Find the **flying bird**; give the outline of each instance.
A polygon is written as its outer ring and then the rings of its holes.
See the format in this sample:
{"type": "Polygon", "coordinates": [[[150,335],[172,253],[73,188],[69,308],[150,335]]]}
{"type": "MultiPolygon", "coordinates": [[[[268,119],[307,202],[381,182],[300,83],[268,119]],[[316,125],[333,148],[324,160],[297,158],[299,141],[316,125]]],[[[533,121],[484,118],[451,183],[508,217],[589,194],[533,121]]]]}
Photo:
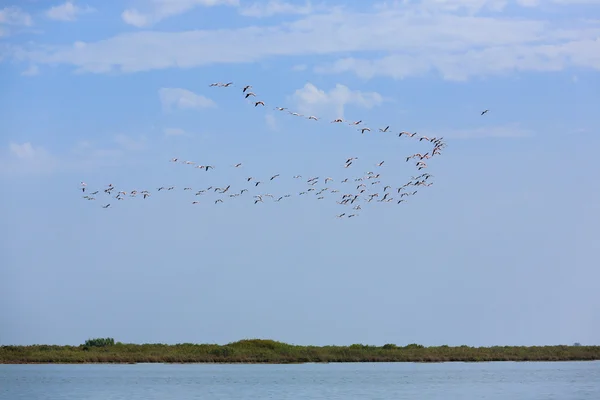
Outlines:
{"type": "MultiPolygon", "coordinates": [[[[385,173],[377,174],[372,171],[365,172],[356,176],[341,177],[334,179],[323,170],[324,182],[318,176],[309,179],[305,183],[308,187],[295,194],[304,195],[312,192],[316,199],[325,201],[335,195],[334,202],[342,206],[349,206],[354,210],[366,209],[377,204],[392,202],[400,203],[406,201],[405,197],[415,195],[417,186],[433,186],[430,174],[417,174],[404,184],[389,183],[385,173]],[[344,185],[341,194],[338,185],[347,182],[358,182],[353,185],[344,185]],[[395,189],[400,199],[392,197],[395,189]]],[[[212,196],[218,194],[226,194],[231,199],[239,197],[241,202],[248,196],[242,196],[245,191],[252,192],[262,182],[244,173],[245,177],[238,177],[254,184],[254,188],[243,188],[229,189],[236,186],[234,182],[226,186],[213,186],[199,190],[192,185],[182,185],[184,191],[194,190],[195,195],[212,196]]],[[[94,200],[96,194],[103,192],[121,201],[128,197],[133,201],[137,198],[148,198],[151,193],[145,190],[139,191],[128,188],[116,188],[111,184],[103,189],[88,193],[93,189],[81,181],[80,189],[87,195],[82,197],[87,200],[94,200]],[[117,195],[113,196],[113,188],[117,195]]],[[[416,162],[410,164],[419,170],[427,168],[426,160],[439,155],[446,146],[442,137],[417,136],[419,142],[431,143],[432,148],[405,157],[407,162],[414,158],[416,162]]],[[[362,119],[352,122],[337,118],[330,122],[353,126],[363,134],[372,130],[364,125],[362,119]]],[[[293,195],[280,193],[275,196],[271,194],[256,195],[253,199],[256,205],[259,201],[267,206],[266,198],[270,197],[275,203],[293,195]]],[[[187,165],[207,171],[216,167],[212,165],[205,165],[192,161],[186,161],[174,156],[169,160],[173,163],[187,165]]],[[[311,115],[304,115],[284,107],[275,107],[274,110],[285,111],[292,115],[320,122],[322,117],[311,115]]],[[[271,183],[264,182],[270,186],[285,182],[286,176],[277,174],[269,174],[271,183]]],[[[245,99],[258,96],[252,91],[252,85],[240,86],[245,99]]],[[[358,157],[349,157],[343,165],[346,168],[359,166],[358,157]]],[[[337,213],[337,218],[351,218],[359,215],[346,212],[337,213]]],[[[417,132],[401,131],[398,136],[416,137],[417,132]]],[[[372,128],[381,132],[390,132],[390,126],[381,124],[379,128],[372,128]]],[[[174,190],[176,186],[159,186],[157,192],[174,190]]],[[[233,82],[224,83],[218,82],[208,86],[231,87],[233,82]]],[[[225,196],[216,196],[211,199],[215,204],[224,202],[225,196]]],[[[260,105],[265,106],[265,101],[248,101],[249,106],[253,103],[255,108],[260,105]]],[[[242,167],[242,162],[229,164],[235,168],[242,167]]],[[[384,160],[373,165],[379,167],[384,166],[384,160]]],[[[197,205],[202,201],[190,199],[191,203],[197,205]]],[[[302,175],[293,175],[294,179],[302,178],[302,175]]],[[[110,203],[101,206],[105,208],[111,207],[110,203]]],[[[483,115],[490,110],[485,110],[480,114],[483,115]]],[[[388,168],[379,170],[384,172],[388,168]]]]}

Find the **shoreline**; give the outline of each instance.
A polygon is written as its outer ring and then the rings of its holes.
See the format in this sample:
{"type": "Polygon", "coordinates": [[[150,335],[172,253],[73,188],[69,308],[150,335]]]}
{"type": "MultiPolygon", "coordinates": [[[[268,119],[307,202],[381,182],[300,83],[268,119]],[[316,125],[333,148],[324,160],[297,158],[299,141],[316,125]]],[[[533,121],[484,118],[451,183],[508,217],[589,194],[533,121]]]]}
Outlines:
{"type": "Polygon", "coordinates": [[[129,344],[111,341],[105,342],[89,341],[85,344],[74,346],[41,345],[19,346],[0,346],[0,364],[137,364],[141,363],[170,364],[275,364],[397,362],[411,363],[484,362],[543,362],[596,361],[600,360],[600,346],[495,346],[491,347],[447,346],[437,346],[427,347],[417,344],[402,346],[391,344],[380,346],[357,344],[346,346],[302,346],[262,339],[248,339],[223,345],[213,344],[129,344]]]}
{"type": "Polygon", "coordinates": [[[253,362],[243,361],[237,362],[233,361],[211,362],[163,362],[159,361],[155,362],[59,362],[4,362],[0,361],[0,365],[129,365],[150,364],[173,365],[293,365],[316,364],[355,364],[374,363],[423,364],[440,364],[463,363],[473,364],[482,363],[507,363],[511,362],[518,363],[556,363],[577,362],[579,363],[600,361],[600,359],[573,359],[569,360],[515,360],[469,361],[331,361],[325,361],[321,362],[317,361],[301,362],[253,362]]]}

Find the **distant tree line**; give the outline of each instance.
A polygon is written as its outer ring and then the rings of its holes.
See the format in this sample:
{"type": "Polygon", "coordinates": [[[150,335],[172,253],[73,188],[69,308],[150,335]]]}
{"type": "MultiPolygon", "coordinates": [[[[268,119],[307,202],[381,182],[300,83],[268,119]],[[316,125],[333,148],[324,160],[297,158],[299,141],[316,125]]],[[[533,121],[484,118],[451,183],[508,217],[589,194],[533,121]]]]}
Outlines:
{"type": "Polygon", "coordinates": [[[87,348],[94,347],[103,347],[112,346],[116,343],[115,342],[113,338],[107,338],[98,338],[90,339],[86,340],[83,346],[87,348]]]}
{"type": "Polygon", "coordinates": [[[223,345],[213,344],[197,344],[187,343],[171,345],[163,344],[129,344],[117,342],[112,338],[93,338],[78,346],[35,345],[27,346],[0,346],[0,364],[31,363],[139,363],[143,362],[172,363],[277,363],[334,362],[447,362],[458,361],[467,362],[490,361],[561,361],[600,360],[600,346],[585,346],[578,343],[571,346],[566,345],[548,346],[510,346],[470,347],[466,345],[452,347],[447,345],[427,347],[416,343],[401,346],[391,343],[380,346],[360,344],[353,344],[349,346],[298,346],[272,340],[258,339],[247,339],[223,345]]]}

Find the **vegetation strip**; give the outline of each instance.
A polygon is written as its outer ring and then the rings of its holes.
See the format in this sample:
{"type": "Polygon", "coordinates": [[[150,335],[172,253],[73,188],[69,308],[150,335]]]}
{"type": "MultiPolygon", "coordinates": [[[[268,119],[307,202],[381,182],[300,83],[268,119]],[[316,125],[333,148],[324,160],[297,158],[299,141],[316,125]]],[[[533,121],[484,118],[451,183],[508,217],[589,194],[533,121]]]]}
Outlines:
{"type": "Polygon", "coordinates": [[[172,345],[160,344],[128,344],[116,342],[111,338],[89,339],[85,344],[77,346],[39,345],[23,346],[0,346],[0,364],[53,363],[67,364],[88,363],[263,363],[277,364],[314,362],[318,363],[335,362],[475,362],[498,361],[583,361],[600,360],[600,346],[563,345],[549,346],[510,346],[476,347],[463,346],[455,347],[444,346],[428,347],[417,344],[402,346],[387,344],[383,346],[375,346],[356,344],[349,346],[306,346],[292,345],[271,340],[257,339],[242,340],[224,345],[210,344],[194,344],[188,343],[172,345]]]}

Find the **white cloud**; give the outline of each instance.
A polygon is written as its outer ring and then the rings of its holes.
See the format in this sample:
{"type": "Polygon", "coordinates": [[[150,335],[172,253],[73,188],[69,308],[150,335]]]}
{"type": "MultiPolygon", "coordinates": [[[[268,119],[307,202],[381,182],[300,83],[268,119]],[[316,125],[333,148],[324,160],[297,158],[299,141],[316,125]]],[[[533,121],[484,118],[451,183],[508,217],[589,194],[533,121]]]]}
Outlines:
{"type": "Polygon", "coordinates": [[[486,11],[499,12],[503,10],[510,1],[505,0],[421,0],[422,7],[428,10],[439,11],[441,10],[446,11],[465,11],[472,15],[480,12],[486,10],[486,11]]]}
{"type": "Polygon", "coordinates": [[[163,131],[166,136],[186,136],[187,134],[185,130],[178,128],[164,128],[163,131]]]}
{"type": "Polygon", "coordinates": [[[567,133],[574,134],[587,134],[592,132],[592,130],[584,128],[577,128],[567,133]]]}
{"type": "Polygon", "coordinates": [[[102,167],[112,167],[121,166],[126,163],[134,163],[138,160],[134,155],[145,149],[146,142],[145,138],[135,139],[126,135],[120,134],[113,137],[111,145],[100,145],[91,141],[86,140],[82,140],[76,143],[70,154],[64,154],[61,160],[62,168],[79,170],[84,169],[91,170],[102,167]]]}
{"type": "Polygon", "coordinates": [[[311,83],[307,83],[304,87],[295,91],[292,98],[296,105],[296,109],[301,113],[314,115],[318,117],[323,116],[338,118],[344,118],[344,109],[346,105],[356,105],[356,106],[369,109],[375,106],[382,104],[384,98],[376,92],[362,92],[357,90],[353,91],[346,86],[337,83],[334,88],[327,92],[318,88],[311,83]]]}
{"type": "Polygon", "coordinates": [[[139,156],[146,147],[147,142],[144,136],[137,138],[119,133],[112,138],[112,144],[102,145],[86,140],[78,141],[70,151],[59,154],[53,154],[41,146],[35,146],[30,142],[19,143],[11,142],[4,152],[0,151],[0,174],[8,177],[26,174],[35,175],[52,173],[59,169],[66,170],[80,171],[84,169],[91,170],[102,167],[115,167],[130,163],[139,162],[139,156]]]}
{"type": "Polygon", "coordinates": [[[517,2],[520,6],[527,7],[534,7],[538,5],[539,5],[540,1],[538,0],[517,0],[517,2]]]}
{"type": "Polygon", "coordinates": [[[18,143],[10,142],[8,148],[8,156],[4,156],[0,158],[0,174],[11,176],[25,174],[32,174],[49,173],[55,170],[57,166],[57,159],[53,156],[43,147],[35,146],[30,142],[18,143]]]}
{"type": "MultiPolygon", "coordinates": [[[[33,20],[31,16],[27,13],[23,11],[18,7],[14,6],[11,6],[0,9],[0,38],[9,36],[13,33],[14,29],[13,27],[29,27],[33,25],[33,20]]],[[[2,59],[0,56],[0,62],[2,59]]]]}
{"type": "Polygon", "coordinates": [[[204,96],[196,94],[188,90],[180,88],[162,88],[158,91],[163,108],[163,110],[168,111],[175,107],[183,109],[202,109],[216,107],[216,103],[212,100],[204,96]]]}
{"type": "Polygon", "coordinates": [[[32,65],[23,71],[21,73],[22,76],[35,76],[39,74],[39,67],[36,65],[32,65]]]}
{"type": "Polygon", "coordinates": [[[9,147],[9,151],[15,156],[19,159],[26,159],[30,160],[35,158],[36,154],[39,154],[40,151],[43,151],[43,149],[35,149],[29,141],[25,143],[21,144],[14,143],[10,143],[9,147]]]}
{"type": "Polygon", "coordinates": [[[268,128],[273,131],[277,131],[278,130],[278,126],[277,121],[274,115],[270,114],[266,114],[265,117],[265,122],[268,128]]]}
{"type": "Polygon", "coordinates": [[[301,72],[299,71],[304,71],[309,67],[305,64],[297,64],[292,67],[292,71],[301,72]]]}
{"type": "Polygon", "coordinates": [[[114,140],[119,146],[125,150],[132,151],[139,151],[144,149],[146,144],[145,138],[135,139],[127,135],[119,134],[115,136],[114,140]]]}
{"type": "Polygon", "coordinates": [[[483,127],[468,129],[454,129],[434,132],[434,131],[424,133],[429,136],[443,137],[447,138],[462,139],[491,138],[520,138],[533,136],[534,132],[528,129],[522,128],[515,124],[511,125],[498,126],[483,127]]]}
{"type": "Polygon", "coordinates": [[[377,59],[361,59],[350,57],[341,59],[329,64],[319,65],[314,68],[314,72],[322,74],[337,74],[347,72],[351,72],[362,78],[369,79],[378,76],[388,76],[397,79],[420,74],[429,71],[433,66],[431,60],[426,59],[428,55],[425,55],[421,58],[412,57],[407,55],[393,55],[377,59]]]}
{"type": "MultiPolygon", "coordinates": [[[[362,12],[339,9],[325,13],[299,16],[294,22],[229,29],[164,32],[148,31],[122,34],[103,40],[76,45],[31,47],[13,52],[15,59],[40,64],[67,64],[75,66],[78,72],[108,73],[113,71],[132,72],[169,68],[187,68],[222,63],[251,63],[270,57],[341,56],[339,60],[316,67],[319,72],[353,72],[363,77],[384,76],[399,78],[437,71],[447,79],[465,79],[472,76],[508,73],[515,71],[557,71],[572,67],[600,69],[600,22],[576,20],[567,13],[563,19],[545,19],[541,10],[537,19],[504,17],[498,12],[494,17],[465,14],[464,10],[497,10],[502,2],[456,0],[440,1],[428,0],[423,2],[402,2],[362,12]]],[[[186,0],[174,3],[179,10],[199,3],[186,0]]],[[[154,6],[168,4],[162,0],[154,6]]]]}
{"type": "Polygon", "coordinates": [[[222,5],[235,6],[239,5],[239,0],[145,0],[147,12],[141,12],[136,9],[132,8],[124,10],[122,14],[122,18],[124,22],[139,28],[152,25],[166,18],[184,13],[198,6],[203,6],[208,7],[222,5]]]}
{"type": "Polygon", "coordinates": [[[19,8],[20,7],[13,6],[0,9],[0,24],[12,25],[21,26],[29,26],[33,25],[33,21],[30,15],[19,8]]]}
{"type": "Polygon", "coordinates": [[[46,16],[51,19],[61,21],[75,21],[79,15],[90,13],[96,10],[88,6],[80,7],[74,4],[73,1],[67,1],[60,5],[52,7],[46,11],[46,16]]]}
{"type": "MultiPolygon", "coordinates": [[[[128,9],[122,12],[122,17],[123,21],[128,24],[139,28],[147,26],[152,24],[150,17],[140,13],[134,9],[128,9]]],[[[156,16],[154,20],[158,19],[156,16]]]]}
{"type": "Polygon", "coordinates": [[[458,53],[436,54],[424,54],[419,57],[401,54],[390,55],[379,59],[359,59],[350,57],[338,60],[334,63],[317,66],[314,70],[318,73],[334,73],[351,72],[362,78],[368,79],[378,76],[384,76],[399,79],[422,74],[435,69],[447,80],[462,81],[474,76],[480,76],[494,74],[503,74],[515,71],[560,71],[571,66],[600,69],[600,39],[573,41],[555,45],[499,46],[491,47],[481,50],[470,50],[458,53]]]}
{"type": "Polygon", "coordinates": [[[239,13],[244,16],[261,18],[264,17],[269,17],[280,14],[297,14],[302,15],[309,14],[317,10],[315,9],[320,7],[314,7],[309,0],[302,4],[295,4],[279,0],[270,0],[266,2],[256,2],[249,6],[240,9],[239,13]]]}
{"type": "MultiPolygon", "coordinates": [[[[584,5],[600,5],[600,0],[550,0],[554,3],[555,3],[563,5],[577,5],[575,4],[584,5]]],[[[542,4],[542,0],[519,0],[519,3],[531,3],[529,4],[522,4],[525,5],[531,5],[533,2],[536,5],[542,4]]]]}

